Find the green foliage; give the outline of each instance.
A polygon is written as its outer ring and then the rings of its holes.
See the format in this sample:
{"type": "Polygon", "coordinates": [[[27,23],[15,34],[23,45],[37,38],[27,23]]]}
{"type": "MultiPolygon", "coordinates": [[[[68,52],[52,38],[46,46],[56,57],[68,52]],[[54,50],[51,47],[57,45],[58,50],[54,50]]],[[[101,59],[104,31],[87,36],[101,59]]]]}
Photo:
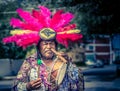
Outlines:
{"type": "MultiPolygon", "coordinates": [[[[55,9],[63,9],[66,11],[72,12],[75,16],[74,20],[72,22],[76,23],[78,28],[81,29],[82,32],[81,32],[84,36],[84,38],[87,38],[93,34],[96,33],[108,34],[119,33],[120,27],[120,23],[119,12],[120,14],[119,7],[120,9],[119,3],[120,5],[119,0],[114,1],[112,0],[109,1],[109,4],[108,1],[109,0],[0,0],[0,58],[9,58],[7,57],[14,58],[24,58],[26,54],[26,51],[30,51],[31,47],[26,49],[27,50],[22,50],[22,48],[18,47],[13,43],[9,44],[6,45],[2,43],[2,39],[5,37],[10,35],[9,33],[11,29],[13,29],[9,24],[10,18],[14,17],[19,18],[18,14],[16,13],[16,9],[20,7],[26,10],[32,11],[31,10],[34,8],[39,8],[36,6],[40,5],[43,5],[49,8],[51,8],[51,11],[55,9]]],[[[58,47],[64,49],[64,47],[60,45],[58,47]]],[[[28,52],[27,54],[29,54],[28,52]]]]}

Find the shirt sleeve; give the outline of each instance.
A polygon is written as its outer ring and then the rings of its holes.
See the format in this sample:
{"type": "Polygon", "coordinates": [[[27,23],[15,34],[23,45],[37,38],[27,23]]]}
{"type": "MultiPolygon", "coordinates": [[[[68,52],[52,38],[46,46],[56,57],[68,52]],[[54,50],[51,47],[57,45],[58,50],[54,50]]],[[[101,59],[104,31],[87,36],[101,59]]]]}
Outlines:
{"type": "Polygon", "coordinates": [[[84,91],[84,78],[83,74],[82,74],[80,69],[74,65],[72,64],[70,64],[70,68],[69,68],[71,71],[70,70],[68,74],[70,79],[69,78],[70,82],[70,90],[73,91],[84,91]]]}
{"type": "Polygon", "coordinates": [[[26,86],[27,82],[29,81],[28,72],[30,68],[30,66],[29,62],[26,61],[28,60],[25,60],[22,65],[15,80],[13,86],[12,91],[27,91],[26,86]]]}
{"type": "Polygon", "coordinates": [[[82,70],[78,69],[78,81],[77,86],[79,90],[80,91],[84,91],[84,77],[82,73],[81,75],[81,71],[82,70]]]}

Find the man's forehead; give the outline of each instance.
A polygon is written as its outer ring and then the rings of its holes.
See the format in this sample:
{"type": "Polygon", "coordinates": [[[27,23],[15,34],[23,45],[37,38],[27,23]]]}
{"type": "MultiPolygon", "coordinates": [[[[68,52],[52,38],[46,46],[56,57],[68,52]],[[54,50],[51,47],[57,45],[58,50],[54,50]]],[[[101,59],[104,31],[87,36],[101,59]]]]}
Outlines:
{"type": "Polygon", "coordinates": [[[54,42],[56,41],[50,40],[43,40],[40,42],[45,43],[49,43],[54,42]]]}

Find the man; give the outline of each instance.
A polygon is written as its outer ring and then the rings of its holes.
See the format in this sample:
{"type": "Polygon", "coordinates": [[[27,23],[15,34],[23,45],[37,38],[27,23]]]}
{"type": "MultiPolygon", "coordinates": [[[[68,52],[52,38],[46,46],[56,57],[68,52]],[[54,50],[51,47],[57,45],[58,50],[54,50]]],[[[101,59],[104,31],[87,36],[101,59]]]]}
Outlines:
{"type": "Polygon", "coordinates": [[[24,22],[14,18],[11,21],[11,25],[18,28],[23,29],[21,30],[15,30],[10,33],[14,35],[3,39],[3,43],[16,42],[17,45],[22,47],[25,48],[30,45],[35,44],[36,44],[37,52],[36,54],[31,56],[27,58],[26,59],[22,65],[15,81],[13,89],[15,91],[33,91],[31,90],[38,91],[83,91],[84,89],[84,83],[83,76],[80,72],[80,71],[76,66],[72,64],[71,59],[66,55],[64,53],[56,52],[57,48],[57,43],[59,43],[67,47],[68,47],[69,42],[75,42],[82,38],[82,35],[78,33],[81,32],[77,29],[73,29],[76,27],[75,24],[68,24],[73,17],[74,16],[70,13],[64,13],[60,10],[56,12],[52,18],[51,17],[51,13],[49,9],[43,6],[40,6],[40,11],[33,10],[32,14],[28,12],[21,9],[16,10],[22,19],[23,17],[24,22]]]}

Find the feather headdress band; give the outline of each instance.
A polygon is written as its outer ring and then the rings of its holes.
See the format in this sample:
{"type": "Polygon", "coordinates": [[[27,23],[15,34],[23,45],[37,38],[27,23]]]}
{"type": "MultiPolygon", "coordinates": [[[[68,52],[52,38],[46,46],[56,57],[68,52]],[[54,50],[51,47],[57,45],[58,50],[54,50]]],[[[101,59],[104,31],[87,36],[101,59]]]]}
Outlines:
{"type": "Polygon", "coordinates": [[[52,17],[52,15],[49,9],[43,6],[39,6],[39,9],[41,10],[32,10],[32,12],[31,13],[20,8],[16,10],[19,15],[23,20],[21,21],[20,19],[14,18],[11,19],[10,24],[11,26],[12,24],[13,28],[18,28],[16,29],[11,31],[12,36],[7,37],[3,39],[3,42],[6,43],[15,42],[17,45],[22,47],[25,48],[30,45],[35,44],[37,44],[40,39],[47,40],[49,40],[55,38],[57,42],[67,47],[68,47],[69,41],[74,42],[80,40],[82,38],[82,34],[80,34],[80,30],[76,29],[76,24],[69,24],[72,19],[73,19],[74,15],[68,12],[64,14],[62,10],[58,10],[52,17]]]}

